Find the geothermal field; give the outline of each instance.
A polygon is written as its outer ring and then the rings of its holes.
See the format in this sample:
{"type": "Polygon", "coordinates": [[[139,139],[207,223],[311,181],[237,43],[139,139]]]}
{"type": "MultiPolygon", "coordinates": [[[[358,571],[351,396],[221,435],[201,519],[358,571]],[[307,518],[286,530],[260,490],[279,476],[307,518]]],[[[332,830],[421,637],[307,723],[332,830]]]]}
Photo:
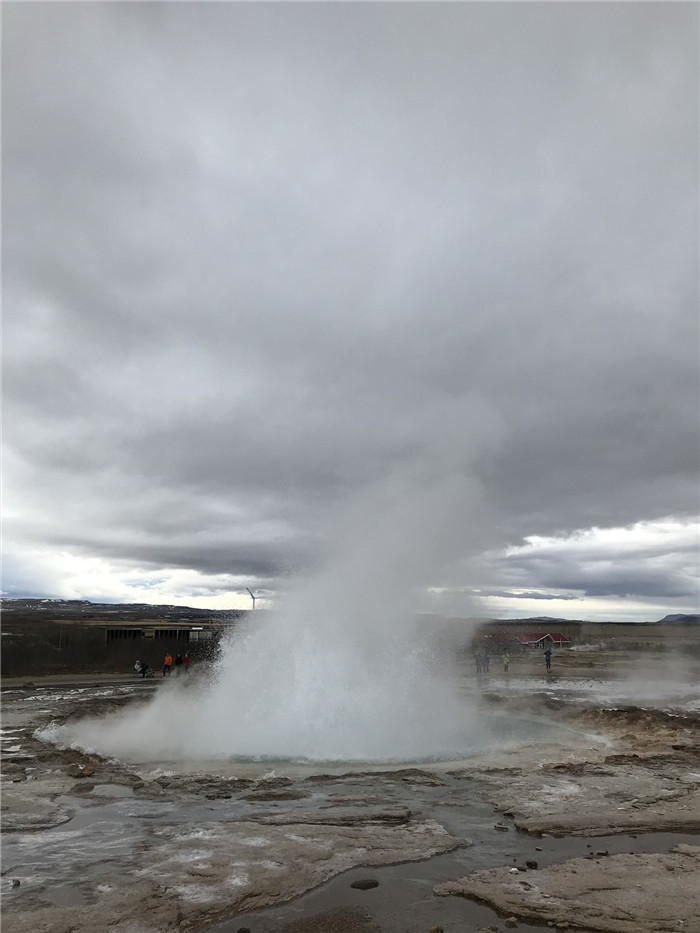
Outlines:
{"type": "Polygon", "coordinates": [[[548,672],[540,650],[513,654],[507,675],[499,658],[492,658],[489,673],[477,673],[470,650],[456,650],[454,638],[373,625],[370,616],[360,631],[339,613],[331,616],[323,638],[312,627],[292,638],[287,616],[242,627],[224,644],[218,661],[179,677],[6,681],[3,693],[3,929],[9,933],[147,933],[183,929],[221,933],[279,931],[449,931],[561,929],[618,933],[700,932],[700,711],[696,627],[670,627],[663,647],[641,650],[632,625],[628,639],[556,649],[548,672]]]}
{"type": "Polygon", "coordinates": [[[330,2],[13,2],[2,3],[3,523],[0,933],[700,933],[699,284],[700,2],[330,2]]]}

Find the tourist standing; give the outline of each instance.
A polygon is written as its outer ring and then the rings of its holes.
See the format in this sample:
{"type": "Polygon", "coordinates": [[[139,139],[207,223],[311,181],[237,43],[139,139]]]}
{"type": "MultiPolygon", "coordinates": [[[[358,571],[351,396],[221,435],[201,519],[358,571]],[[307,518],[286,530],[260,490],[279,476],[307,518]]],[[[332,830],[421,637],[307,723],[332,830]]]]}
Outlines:
{"type": "Polygon", "coordinates": [[[173,663],[172,655],[168,652],[165,656],[164,661],[163,672],[163,676],[170,676],[171,672],[172,663],[173,663]]]}
{"type": "Polygon", "coordinates": [[[188,653],[185,653],[183,660],[183,663],[184,673],[187,674],[189,670],[190,664],[190,659],[188,653]]]}
{"type": "Polygon", "coordinates": [[[176,677],[180,675],[180,673],[183,663],[183,659],[181,655],[177,654],[175,658],[176,677]]]}
{"type": "Polygon", "coordinates": [[[551,670],[551,662],[552,652],[550,647],[547,647],[544,652],[544,656],[546,665],[546,670],[551,670]]]}
{"type": "Polygon", "coordinates": [[[506,674],[509,672],[509,666],[510,658],[509,653],[505,652],[502,656],[503,669],[506,674]]]}

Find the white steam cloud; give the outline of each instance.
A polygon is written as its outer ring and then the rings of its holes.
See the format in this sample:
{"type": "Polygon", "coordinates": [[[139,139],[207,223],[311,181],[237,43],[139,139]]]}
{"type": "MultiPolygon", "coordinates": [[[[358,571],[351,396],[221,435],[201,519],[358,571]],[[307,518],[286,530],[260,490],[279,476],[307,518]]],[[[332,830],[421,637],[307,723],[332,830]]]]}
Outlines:
{"type": "Polygon", "coordinates": [[[308,760],[410,760],[462,756],[479,740],[477,719],[459,689],[452,650],[439,626],[416,618],[421,592],[459,555],[465,554],[478,534],[481,495],[469,474],[466,445],[455,443],[454,434],[444,444],[434,437],[417,454],[335,514],[327,537],[334,542],[321,569],[296,589],[279,611],[254,613],[225,640],[212,679],[200,687],[174,683],[164,686],[149,705],[104,719],[87,720],[58,729],[56,740],[136,761],[222,757],[308,760]]]}

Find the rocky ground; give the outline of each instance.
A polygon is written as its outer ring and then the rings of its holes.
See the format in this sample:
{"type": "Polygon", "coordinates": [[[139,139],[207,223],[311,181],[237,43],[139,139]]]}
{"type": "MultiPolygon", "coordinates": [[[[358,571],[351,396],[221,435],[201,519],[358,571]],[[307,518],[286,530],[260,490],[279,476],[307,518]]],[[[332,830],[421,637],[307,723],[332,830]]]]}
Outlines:
{"type": "Polygon", "coordinates": [[[116,682],[81,686],[5,684],[3,699],[3,929],[9,933],[152,933],[180,929],[227,933],[240,930],[327,933],[422,931],[533,930],[546,928],[623,933],[700,932],[700,722],[687,681],[651,704],[609,703],[614,686],[597,678],[598,690],[590,689],[590,671],[576,679],[571,666],[564,678],[534,683],[527,672],[506,682],[497,676],[467,683],[491,716],[547,718],[547,736],[463,761],[406,767],[356,769],[270,768],[199,763],[183,767],[130,765],[51,745],[34,734],[49,723],[146,702],[161,682],[116,682]]]}
{"type": "Polygon", "coordinates": [[[507,868],[475,872],[459,880],[445,882],[436,886],[435,893],[440,896],[457,895],[489,903],[502,913],[543,922],[560,929],[571,928],[619,933],[657,933],[682,929],[695,931],[700,929],[700,847],[680,844],[665,854],[621,854],[610,857],[579,858],[528,873],[526,879],[517,869],[507,868]],[[682,915],[678,904],[683,904],[682,915]]]}

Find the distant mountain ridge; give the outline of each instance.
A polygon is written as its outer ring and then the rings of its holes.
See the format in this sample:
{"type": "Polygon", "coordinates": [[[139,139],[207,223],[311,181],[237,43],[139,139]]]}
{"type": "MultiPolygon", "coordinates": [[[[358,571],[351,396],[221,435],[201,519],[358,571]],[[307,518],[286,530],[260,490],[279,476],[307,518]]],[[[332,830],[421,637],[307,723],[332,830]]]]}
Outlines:
{"type": "MultiPolygon", "coordinates": [[[[124,619],[139,619],[143,618],[171,620],[199,618],[229,618],[247,615],[248,610],[204,609],[185,606],[137,603],[94,603],[88,600],[71,600],[56,598],[24,598],[4,597],[1,602],[3,612],[15,614],[27,613],[31,614],[38,613],[46,617],[56,618],[60,615],[96,619],[119,615],[124,619]]],[[[509,619],[496,619],[480,620],[489,624],[508,625],[527,625],[534,628],[555,631],[558,625],[584,624],[612,624],[608,622],[595,623],[585,619],[572,619],[544,616],[509,619]]],[[[687,614],[679,613],[668,615],[654,622],[630,622],[613,624],[646,625],[700,625],[700,614],[687,614]]]]}
{"type": "Polygon", "coordinates": [[[578,619],[556,618],[543,616],[512,619],[490,619],[490,623],[502,625],[509,625],[513,624],[522,625],[528,624],[547,628],[552,630],[559,624],[567,625],[574,624],[590,625],[601,624],[636,625],[643,626],[668,624],[683,625],[693,625],[700,624],[700,614],[672,614],[666,616],[662,619],[654,621],[642,621],[636,622],[607,620],[603,622],[594,622],[584,619],[578,619]]]}
{"type": "Polygon", "coordinates": [[[140,603],[94,603],[88,600],[71,600],[47,598],[6,598],[2,598],[2,609],[4,614],[33,616],[40,615],[46,618],[56,618],[60,616],[77,620],[81,618],[98,620],[117,616],[124,620],[149,619],[171,620],[206,619],[221,617],[231,618],[245,614],[245,611],[204,609],[184,606],[168,605],[156,605],[140,603]]]}
{"type": "Polygon", "coordinates": [[[656,624],[680,623],[681,624],[700,624],[700,614],[672,614],[666,616],[657,623],[656,624]]]}

